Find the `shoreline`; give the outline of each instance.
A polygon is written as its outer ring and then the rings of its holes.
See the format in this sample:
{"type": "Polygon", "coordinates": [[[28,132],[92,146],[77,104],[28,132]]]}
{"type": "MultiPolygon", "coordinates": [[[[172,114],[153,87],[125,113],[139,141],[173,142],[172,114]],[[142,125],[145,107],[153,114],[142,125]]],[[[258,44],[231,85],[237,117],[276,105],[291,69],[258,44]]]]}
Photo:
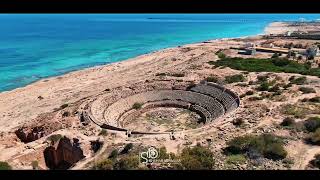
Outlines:
{"type": "Polygon", "coordinates": [[[157,52],[162,51],[168,50],[173,48],[177,48],[190,45],[197,44],[205,42],[218,41],[225,41],[234,39],[238,39],[255,38],[266,34],[265,29],[273,23],[273,22],[266,25],[266,26],[262,31],[262,33],[252,35],[236,37],[224,38],[209,39],[196,42],[189,43],[185,44],[181,44],[176,46],[171,47],[163,48],[149,52],[141,54],[141,55],[131,57],[131,58],[120,60],[116,62],[108,63],[101,65],[94,65],[90,67],[87,67],[68,71],[59,75],[55,75],[41,78],[37,80],[31,82],[27,84],[10,90],[6,90],[0,91],[0,95],[6,93],[17,90],[22,89],[33,84],[43,81],[50,80],[53,78],[58,78],[74,72],[81,71],[89,69],[96,68],[113,65],[116,65],[117,63],[129,61],[132,59],[145,55],[147,55],[152,54],[157,52]]]}

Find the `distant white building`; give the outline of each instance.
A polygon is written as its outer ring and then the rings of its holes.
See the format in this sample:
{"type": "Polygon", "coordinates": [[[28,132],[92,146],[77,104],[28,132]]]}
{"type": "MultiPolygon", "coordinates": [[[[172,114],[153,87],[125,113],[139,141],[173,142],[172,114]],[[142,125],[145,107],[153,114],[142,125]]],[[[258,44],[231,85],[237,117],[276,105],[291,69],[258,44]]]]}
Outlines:
{"type": "Polygon", "coordinates": [[[293,31],[287,31],[286,34],[286,36],[291,36],[292,32],[293,31]]]}
{"type": "Polygon", "coordinates": [[[306,52],[306,56],[309,57],[313,57],[320,56],[320,51],[318,46],[311,46],[307,48],[305,54],[306,52]]]}
{"type": "Polygon", "coordinates": [[[253,48],[257,46],[253,43],[246,43],[244,46],[244,48],[253,48]]]}

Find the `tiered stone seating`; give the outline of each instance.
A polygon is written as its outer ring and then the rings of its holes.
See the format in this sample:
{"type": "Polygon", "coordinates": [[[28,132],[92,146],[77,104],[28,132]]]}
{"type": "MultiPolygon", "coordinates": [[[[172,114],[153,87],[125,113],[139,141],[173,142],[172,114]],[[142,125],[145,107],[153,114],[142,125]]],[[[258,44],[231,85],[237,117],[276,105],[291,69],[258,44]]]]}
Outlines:
{"type": "Polygon", "coordinates": [[[158,90],[145,92],[137,94],[121,99],[107,107],[102,120],[99,119],[99,122],[104,122],[105,126],[112,127],[116,127],[123,128],[122,124],[126,119],[127,117],[131,118],[136,116],[150,108],[159,107],[175,107],[188,109],[197,113],[201,116],[203,122],[209,122],[235,109],[239,106],[240,101],[237,95],[231,91],[223,87],[216,84],[210,83],[205,84],[199,84],[191,88],[187,91],[183,90],[158,90]],[[142,103],[142,108],[138,110],[133,109],[133,105],[136,103],[142,103]]]}

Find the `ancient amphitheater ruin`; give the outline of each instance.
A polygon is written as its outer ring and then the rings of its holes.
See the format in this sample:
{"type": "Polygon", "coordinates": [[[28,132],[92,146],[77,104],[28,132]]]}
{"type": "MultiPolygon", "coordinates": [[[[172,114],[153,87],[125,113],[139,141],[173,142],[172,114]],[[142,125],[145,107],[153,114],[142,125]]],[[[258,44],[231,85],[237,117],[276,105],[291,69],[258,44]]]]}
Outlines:
{"type": "Polygon", "coordinates": [[[108,104],[104,104],[103,98],[96,98],[88,102],[79,109],[79,119],[83,124],[94,123],[102,128],[117,131],[122,131],[128,134],[158,134],[169,133],[167,132],[150,132],[132,131],[125,126],[126,122],[130,121],[138,116],[142,113],[154,108],[161,107],[169,107],[186,109],[190,111],[194,112],[200,116],[198,123],[203,123],[205,124],[234,110],[239,107],[240,103],[238,95],[220,85],[208,82],[202,82],[202,83],[190,86],[183,89],[166,89],[146,91],[119,98],[112,103],[108,104]],[[135,103],[139,103],[141,107],[137,108],[133,108],[135,103]]]}

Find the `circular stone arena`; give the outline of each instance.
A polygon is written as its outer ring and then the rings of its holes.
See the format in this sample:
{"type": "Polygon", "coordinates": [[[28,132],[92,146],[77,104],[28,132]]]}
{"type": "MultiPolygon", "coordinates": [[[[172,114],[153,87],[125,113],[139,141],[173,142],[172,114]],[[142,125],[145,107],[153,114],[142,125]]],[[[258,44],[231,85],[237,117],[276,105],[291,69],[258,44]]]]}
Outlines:
{"type": "Polygon", "coordinates": [[[197,124],[204,124],[209,123],[215,119],[224,115],[238,108],[240,103],[239,97],[232,91],[214,83],[207,82],[187,87],[185,90],[155,90],[138,93],[121,98],[110,104],[104,104],[102,99],[97,98],[86,104],[80,111],[79,116],[81,122],[92,122],[100,126],[101,128],[118,131],[130,132],[130,134],[157,134],[166,133],[173,131],[186,130],[186,126],[183,128],[176,128],[184,124],[188,124],[188,127],[197,128],[197,124]],[[162,126],[164,128],[156,128],[162,126]]]}

